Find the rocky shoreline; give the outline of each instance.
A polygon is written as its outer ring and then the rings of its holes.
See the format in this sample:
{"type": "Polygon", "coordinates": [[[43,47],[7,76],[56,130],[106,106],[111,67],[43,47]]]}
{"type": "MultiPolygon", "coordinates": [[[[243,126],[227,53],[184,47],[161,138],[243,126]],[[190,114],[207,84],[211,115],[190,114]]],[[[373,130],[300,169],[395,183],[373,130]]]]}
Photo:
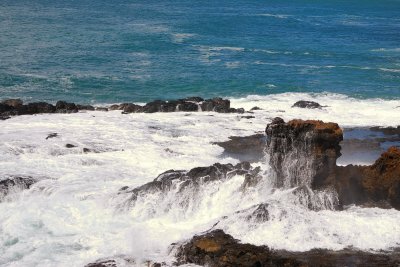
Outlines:
{"type": "MultiPolygon", "coordinates": [[[[400,148],[391,147],[377,159],[375,163],[369,166],[337,166],[336,161],[340,154],[343,131],[337,124],[311,120],[294,120],[286,122],[276,117],[266,128],[266,137],[255,135],[247,137],[232,137],[228,142],[217,143],[230,152],[239,153],[258,148],[264,144],[270,156],[269,161],[277,177],[277,187],[288,187],[309,188],[304,192],[311,192],[319,190],[334,189],[339,196],[335,208],[342,209],[351,204],[369,207],[391,208],[400,209],[400,148]]],[[[174,266],[185,264],[196,264],[202,266],[285,266],[383,266],[394,267],[400,265],[400,252],[396,250],[391,252],[367,252],[349,248],[338,251],[315,249],[304,252],[294,252],[282,250],[273,250],[267,247],[241,243],[221,230],[217,229],[205,232],[179,244],[170,244],[176,259],[174,266]]],[[[237,174],[246,175],[242,187],[254,186],[261,178],[259,170],[244,162],[235,166],[218,164],[208,167],[195,168],[189,171],[168,171],[162,174],[152,182],[134,189],[127,187],[121,188],[119,194],[131,194],[128,206],[133,205],[140,194],[155,194],[159,192],[171,190],[174,185],[180,187],[172,190],[179,193],[189,187],[198,187],[200,183],[205,183],[221,179],[226,179],[237,174]]],[[[251,215],[263,221],[268,220],[268,204],[262,204],[251,215]]],[[[109,260],[86,265],[99,267],[110,266],[118,266],[114,260],[110,265],[109,260]]],[[[149,263],[149,266],[170,266],[164,263],[149,263]]],[[[391,129],[380,129],[381,131],[395,131],[391,129]]]]}
{"type": "Polygon", "coordinates": [[[105,111],[120,110],[123,114],[134,113],[145,113],[168,112],[197,112],[199,111],[225,113],[243,113],[246,111],[242,108],[232,108],[230,105],[230,100],[220,98],[204,99],[200,97],[189,97],[187,98],[167,101],[157,100],[141,105],[130,103],[115,104],[106,107],[102,106],[82,105],[59,100],[55,105],[45,102],[35,102],[26,104],[25,105],[21,99],[11,99],[3,100],[0,104],[0,120],[4,120],[8,119],[12,116],[23,115],[46,114],[51,113],[75,113],[81,111],[105,111]]]}
{"type": "MultiPolygon", "coordinates": [[[[138,197],[150,194],[160,198],[167,192],[172,191],[177,194],[187,191],[191,199],[180,198],[170,205],[186,206],[196,195],[200,187],[221,180],[228,180],[237,175],[245,176],[240,189],[245,189],[256,185],[263,179],[259,167],[253,167],[250,163],[259,161],[267,151],[269,163],[275,175],[276,187],[286,189],[295,188],[294,194],[299,191],[311,200],[316,192],[330,191],[335,192],[337,199],[331,208],[341,211],[351,204],[365,207],[392,208],[400,210],[400,149],[395,146],[390,147],[371,165],[353,165],[341,166],[336,163],[342,152],[342,146],[363,146],[363,142],[356,139],[343,140],[343,131],[337,123],[297,119],[286,122],[280,118],[275,118],[267,126],[264,134],[257,134],[245,137],[241,136],[231,136],[228,141],[215,143],[223,148],[226,154],[237,158],[241,161],[237,165],[216,163],[210,166],[194,168],[190,170],[170,170],[162,173],[151,182],[138,187],[123,186],[116,194],[128,196],[120,209],[129,209],[136,204],[138,197]]],[[[400,251],[370,252],[360,251],[351,248],[339,251],[319,249],[303,252],[295,252],[280,250],[273,250],[266,246],[258,246],[242,243],[219,229],[216,222],[216,230],[207,231],[179,244],[171,244],[171,250],[176,258],[175,266],[186,264],[197,264],[203,266],[388,266],[400,266],[400,251]]],[[[43,102],[25,104],[17,99],[3,101],[0,105],[0,119],[7,119],[12,116],[48,113],[74,113],[84,110],[96,110],[100,111],[119,110],[123,113],[187,112],[210,111],[222,113],[243,113],[245,109],[235,109],[230,107],[230,101],[222,98],[204,99],[196,97],[170,101],[153,101],[142,106],[130,103],[101,107],[86,106],[60,101],[54,105],[43,102]]],[[[7,177],[0,181],[0,202],[12,191],[29,189],[38,180],[32,177],[14,176],[7,177]]],[[[375,147],[385,142],[400,141],[400,127],[379,128],[373,127],[367,130],[381,133],[386,136],[372,139],[375,147]]],[[[115,256],[88,264],[87,267],[135,266],[135,260],[128,257],[119,257],[115,256]]],[[[261,222],[269,220],[268,203],[262,203],[250,215],[261,222]]],[[[299,108],[323,108],[319,103],[300,101],[293,106],[299,108]]],[[[165,263],[147,262],[147,266],[169,266],[165,263]]],[[[309,205],[308,209],[319,210],[315,206],[309,205]]],[[[66,144],[66,148],[74,148],[74,145],[66,144]]],[[[49,135],[46,139],[54,137],[49,135]]]]}

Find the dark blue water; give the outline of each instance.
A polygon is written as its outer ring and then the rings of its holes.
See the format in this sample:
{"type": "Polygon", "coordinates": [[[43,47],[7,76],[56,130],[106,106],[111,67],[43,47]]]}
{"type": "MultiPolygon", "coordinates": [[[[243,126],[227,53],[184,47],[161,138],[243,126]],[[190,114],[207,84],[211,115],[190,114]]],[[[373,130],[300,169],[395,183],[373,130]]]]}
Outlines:
{"type": "Polygon", "coordinates": [[[400,98],[400,1],[386,0],[335,1],[331,0],[317,1],[237,1],[225,0],[215,1],[71,0],[1,0],[0,5],[0,98],[20,97],[26,100],[42,100],[51,101],[62,99],[80,102],[103,102],[146,101],[159,98],[173,98],[191,95],[236,97],[257,94],[261,95],[288,92],[334,92],[362,98],[400,98]]]}

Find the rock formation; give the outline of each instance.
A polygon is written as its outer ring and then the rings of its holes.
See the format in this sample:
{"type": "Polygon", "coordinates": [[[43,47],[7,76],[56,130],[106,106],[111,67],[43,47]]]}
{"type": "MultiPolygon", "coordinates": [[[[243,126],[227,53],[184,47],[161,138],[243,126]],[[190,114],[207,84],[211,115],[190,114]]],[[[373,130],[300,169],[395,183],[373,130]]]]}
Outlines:
{"type": "Polygon", "coordinates": [[[392,267],[399,266],[400,262],[400,256],[398,251],[389,255],[382,253],[371,253],[347,249],[339,251],[332,251],[320,249],[316,249],[304,252],[291,252],[279,250],[272,250],[265,246],[257,246],[249,244],[243,244],[221,230],[215,230],[194,237],[190,240],[182,244],[176,246],[177,265],[192,263],[204,266],[217,267],[230,266],[247,267],[259,266],[272,267],[278,266],[293,267],[297,266],[308,267],[312,267],[316,266],[323,267],[362,266],[381,266],[392,267]]]}
{"type": "MultiPolygon", "coordinates": [[[[175,170],[170,170],[161,174],[153,181],[133,189],[126,187],[121,188],[119,194],[132,194],[127,204],[130,206],[134,205],[138,197],[143,195],[152,194],[160,192],[165,193],[172,190],[181,193],[185,190],[196,190],[203,184],[219,180],[229,179],[236,175],[242,175],[245,177],[243,187],[254,185],[257,181],[261,179],[260,172],[260,167],[252,168],[249,162],[243,162],[236,165],[228,164],[223,164],[217,163],[211,166],[194,168],[189,171],[175,170]]],[[[182,198],[186,196],[192,198],[195,191],[190,194],[180,194],[182,198]]],[[[186,199],[181,199],[182,203],[180,203],[183,208],[187,203],[186,199]]],[[[176,203],[178,203],[179,199],[176,199],[176,203]]]]}
{"type": "Polygon", "coordinates": [[[307,108],[312,109],[321,108],[324,107],[319,104],[319,103],[312,101],[308,101],[300,100],[302,101],[298,101],[291,107],[307,108]]]}
{"type": "Polygon", "coordinates": [[[5,120],[10,118],[10,116],[23,115],[29,115],[47,113],[75,113],[81,110],[95,110],[99,111],[120,110],[125,114],[130,113],[144,113],[167,112],[186,111],[184,112],[212,111],[222,113],[244,113],[244,109],[241,108],[237,109],[230,107],[230,102],[228,99],[216,98],[204,100],[203,98],[197,97],[187,97],[189,98],[168,101],[156,100],[148,103],[143,106],[131,103],[114,104],[109,107],[94,107],[90,105],[81,105],[73,103],[69,103],[64,101],[59,101],[54,105],[44,102],[38,102],[23,104],[23,101],[19,99],[11,99],[5,100],[0,103],[0,120],[5,120]]]}
{"type": "Polygon", "coordinates": [[[321,190],[334,187],[338,195],[340,205],[358,204],[358,205],[400,208],[400,149],[395,147],[389,148],[372,166],[337,166],[336,161],[340,154],[340,143],[344,137],[342,131],[336,123],[325,123],[321,121],[313,121],[293,120],[286,123],[281,118],[276,118],[266,127],[267,141],[267,149],[270,156],[270,164],[276,174],[277,186],[286,187],[307,186],[314,190],[321,190]]]}
{"type": "Polygon", "coordinates": [[[0,201],[2,200],[13,191],[17,191],[21,190],[28,189],[35,183],[38,182],[36,181],[38,180],[28,176],[8,176],[10,177],[6,177],[1,180],[0,181],[0,201]]]}
{"type": "Polygon", "coordinates": [[[334,174],[336,166],[336,160],[340,155],[340,148],[339,144],[343,139],[343,132],[336,123],[325,123],[321,121],[316,121],[310,120],[306,121],[300,120],[293,120],[287,123],[280,118],[276,118],[266,127],[267,141],[267,148],[270,158],[270,165],[275,170],[277,177],[277,186],[287,188],[301,185],[316,186],[334,174]]]}

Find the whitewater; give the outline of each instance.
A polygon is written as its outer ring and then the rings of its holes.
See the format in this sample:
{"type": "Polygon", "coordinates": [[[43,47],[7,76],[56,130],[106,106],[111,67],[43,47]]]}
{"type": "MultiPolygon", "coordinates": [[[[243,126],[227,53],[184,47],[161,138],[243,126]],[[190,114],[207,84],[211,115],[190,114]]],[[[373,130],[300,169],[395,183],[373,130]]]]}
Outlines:
{"type": "Polygon", "coordinates": [[[337,122],[343,128],[400,125],[400,100],[358,99],[339,94],[285,93],[265,96],[253,95],[242,98],[231,99],[231,106],[248,110],[257,105],[262,110],[254,110],[250,120],[241,114],[223,114],[212,112],[183,112],[144,114],[123,114],[119,111],[91,111],[72,114],[47,114],[31,116],[19,116],[0,122],[0,177],[15,176],[30,176],[41,180],[28,190],[17,190],[0,201],[0,266],[83,266],[100,258],[127,255],[133,258],[139,266],[146,266],[146,260],[173,263],[174,258],[170,248],[171,243],[183,241],[212,228],[219,228],[244,242],[295,251],[305,251],[316,247],[338,250],[348,247],[367,251],[391,250],[400,246],[400,211],[389,209],[349,207],[342,211],[335,211],[323,204],[319,211],[310,210],[291,193],[295,188],[274,189],[267,152],[265,158],[251,165],[262,169],[262,180],[256,187],[243,190],[244,176],[238,175],[228,179],[201,184],[196,194],[190,191],[171,191],[164,195],[150,194],[139,199],[134,206],[126,205],[130,195],[118,194],[123,187],[135,188],[153,180],[160,174],[168,170],[189,170],[195,167],[211,165],[218,162],[237,164],[238,160],[225,154],[223,149],[213,142],[227,141],[230,136],[245,136],[264,132],[267,123],[277,116],[287,120],[298,118],[337,122]],[[261,203],[268,203],[270,219],[264,222],[248,221],[245,216],[261,203]],[[327,107],[312,110],[291,107],[297,100],[313,100],[327,107]],[[178,204],[183,199],[189,199],[189,204],[183,207],[178,204]],[[57,137],[45,139],[52,133],[58,133],[57,137]],[[66,144],[73,144],[74,148],[66,148],[66,144]],[[84,147],[92,151],[85,154],[84,147]]]}

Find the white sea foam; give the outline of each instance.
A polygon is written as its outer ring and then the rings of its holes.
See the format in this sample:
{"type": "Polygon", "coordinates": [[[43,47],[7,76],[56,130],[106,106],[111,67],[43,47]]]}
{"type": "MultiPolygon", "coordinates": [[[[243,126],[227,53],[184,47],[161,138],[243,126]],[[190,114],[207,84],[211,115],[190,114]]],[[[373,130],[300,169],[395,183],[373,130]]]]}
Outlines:
{"type": "Polygon", "coordinates": [[[8,201],[0,203],[0,266],[81,266],[99,258],[122,254],[127,254],[136,259],[173,260],[167,253],[168,245],[210,228],[219,221],[218,226],[242,241],[295,250],[305,250],[315,247],[338,249],[348,246],[353,246],[362,249],[387,249],[398,245],[400,211],[390,210],[353,208],[339,212],[326,210],[318,212],[307,210],[291,201],[291,190],[272,190],[268,165],[264,161],[257,163],[264,171],[264,179],[257,187],[243,191],[240,187],[244,180],[244,176],[236,176],[228,180],[202,185],[199,196],[189,208],[173,206],[177,197],[189,197],[170,192],[159,202],[150,194],[143,198],[140,205],[130,210],[118,211],[117,206],[130,196],[117,195],[118,190],[124,186],[136,187],[152,180],[159,174],[170,169],[188,169],[199,166],[207,166],[216,162],[227,163],[237,163],[236,159],[223,156],[223,149],[211,142],[227,140],[232,135],[247,135],[264,131],[265,126],[272,117],[320,119],[339,122],[341,126],[400,125],[400,119],[393,111],[396,106],[400,106],[400,100],[383,100],[377,99],[359,100],[336,94],[288,94],[255,96],[231,100],[234,106],[249,109],[255,105],[264,109],[255,111],[253,120],[243,119],[239,114],[222,114],[205,112],[191,113],[121,114],[117,111],[27,116],[21,116],[0,122],[0,177],[7,175],[30,175],[42,179],[29,190],[25,190],[8,201]],[[252,226],[235,212],[246,210],[260,203],[268,203],[271,220],[252,226]],[[313,100],[329,106],[320,110],[309,110],[290,107],[296,100],[313,100]],[[60,136],[46,140],[47,135],[56,131],[60,136]],[[83,148],[88,148],[100,153],[83,153],[83,148]],[[76,148],[65,148],[66,143],[75,144],[76,148]]]}
{"type": "Polygon", "coordinates": [[[384,72],[385,72],[400,73],[400,69],[396,69],[386,68],[380,68],[378,69],[384,72]]]}
{"type": "Polygon", "coordinates": [[[172,34],[172,39],[173,37],[174,42],[179,43],[181,43],[190,38],[195,36],[195,34],[185,33],[174,33],[176,34],[172,34]]]}
{"type": "Polygon", "coordinates": [[[262,14],[257,14],[257,16],[272,17],[282,19],[286,19],[290,17],[292,17],[292,15],[282,14],[276,14],[264,13],[262,14]]]}
{"type": "Polygon", "coordinates": [[[369,126],[373,125],[382,126],[395,126],[400,125],[400,117],[395,109],[400,105],[400,99],[393,100],[373,99],[356,99],[341,94],[323,93],[318,94],[300,93],[284,93],[282,94],[268,95],[264,96],[254,95],[243,98],[233,99],[231,102],[234,107],[242,107],[246,109],[257,106],[265,110],[264,112],[272,117],[279,116],[287,120],[296,118],[311,119],[318,119],[326,121],[331,121],[339,123],[342,127],[361,126],[369,126]],[[315,101],[326,107],[319,109],[312,109],[290,108],[294,103],[301,100],[315,101]]]}
{"type": "Polygon", "coordinates": [[[374,49],[370,51],[377,52],[400,52],[400,48],[377,48],[379,49],[374,49]]]}

